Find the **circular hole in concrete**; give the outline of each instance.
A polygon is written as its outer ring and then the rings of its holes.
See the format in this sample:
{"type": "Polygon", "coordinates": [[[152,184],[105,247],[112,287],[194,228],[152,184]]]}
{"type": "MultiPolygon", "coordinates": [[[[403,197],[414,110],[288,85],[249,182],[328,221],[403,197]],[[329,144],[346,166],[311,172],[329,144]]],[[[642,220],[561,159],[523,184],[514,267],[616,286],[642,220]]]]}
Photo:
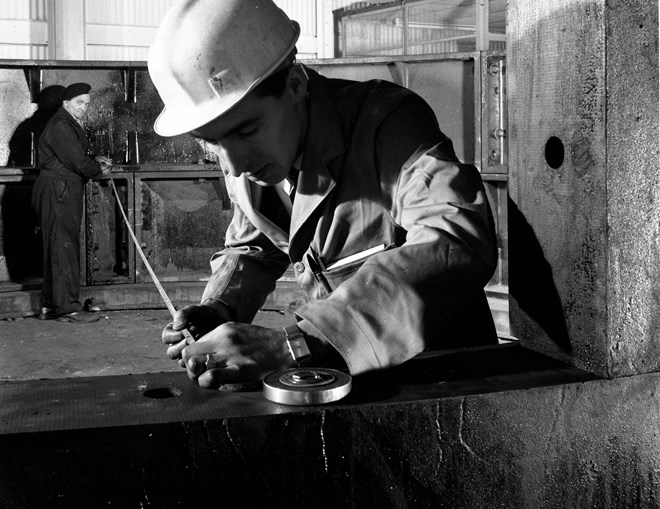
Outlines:
{"type": "Polygon", "coordinates": [[[155,388],[147,390],[143,393],[144,396],[153,399],[165,399],[175,397],[180,395],[181,391],[177,389],[170,387],[163,387],[159,388],[155,388]]]}
{"type": "Polygon", "coordinates": [[[560,167],[563,163],[565,154],[563,142],[556,136],[552,136],[547,140],[545,147],[545,159],[547,163],[551,168],[556,169],[560,167]]]}

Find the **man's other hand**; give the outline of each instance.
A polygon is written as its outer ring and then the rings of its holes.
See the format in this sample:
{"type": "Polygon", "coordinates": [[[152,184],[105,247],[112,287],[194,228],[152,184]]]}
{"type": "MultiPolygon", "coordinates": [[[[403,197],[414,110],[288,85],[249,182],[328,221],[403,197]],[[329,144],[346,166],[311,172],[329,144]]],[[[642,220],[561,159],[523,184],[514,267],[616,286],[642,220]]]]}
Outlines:
{"type": "Polygon", "coordinates": [[[261,380],[271,372],[292,367],[293,361],[286,344],[284,330],[267,328],[235,322],[228,322],[221,325],[191,344],[184,347],[181,353],[183,362],[188,372],[188,376],[202,387],[214,389],[222,385],[261,380]]]}

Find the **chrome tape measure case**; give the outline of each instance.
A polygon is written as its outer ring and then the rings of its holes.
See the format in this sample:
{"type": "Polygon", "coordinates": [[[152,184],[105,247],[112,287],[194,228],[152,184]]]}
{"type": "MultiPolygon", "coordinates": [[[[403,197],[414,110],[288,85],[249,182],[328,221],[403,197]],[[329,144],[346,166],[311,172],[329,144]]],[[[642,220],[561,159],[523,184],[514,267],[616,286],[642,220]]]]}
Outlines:
{"type": "Polygon", "coordinates": [[[350,375],[341,371],[324,368],[311,368],[294,368],[276,372],[269,374],[263,381],[264,396],[271,401],[289,405],[314,405],[334,402],[344,397],[351,391],[352,379],[350,375]]]}

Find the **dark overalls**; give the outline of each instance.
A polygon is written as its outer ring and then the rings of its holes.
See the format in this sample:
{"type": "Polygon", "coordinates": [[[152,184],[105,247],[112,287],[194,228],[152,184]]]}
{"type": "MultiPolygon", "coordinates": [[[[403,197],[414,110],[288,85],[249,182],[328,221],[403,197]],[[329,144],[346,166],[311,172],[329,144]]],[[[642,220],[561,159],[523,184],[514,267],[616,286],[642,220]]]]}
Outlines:
{"type": "Polygon", "coordinates": [[[43,244],[43,284],[41,296],[41,306],[51,308],[55,314],[69,313],[83,308],[79,298],[80,284],[80,228],[82,217],[84,184],[87,178],[99,178],[102,174],[101,167],[87,154],[88,142],[84,131],[73,116],[61,106],[47,125],[39,139],[39,164],[40,172],[33,189],[32,205],[39,217],[43,244]]]}

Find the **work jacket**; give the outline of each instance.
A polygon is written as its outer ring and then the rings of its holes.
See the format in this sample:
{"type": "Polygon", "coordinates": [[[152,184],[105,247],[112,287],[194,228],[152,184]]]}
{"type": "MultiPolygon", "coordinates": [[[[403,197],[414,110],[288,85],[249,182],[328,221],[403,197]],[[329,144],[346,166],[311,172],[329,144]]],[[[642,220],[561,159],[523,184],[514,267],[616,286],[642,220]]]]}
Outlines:
{"type": "Polygon", "coordinates": [[[283,205],[271,188],[256,185],[243,176],[226,176],[227,189],[234,204],[234,215],[226,235],[225,249],[212,258],[213,272],[201,300],[216,299],[232,310],[234,320],[249,323],[291,262],[298,283],[304,290],[309,300],[294,312],[302,332],[329,342],[340,352],[352,374],[394,366],[426,350],[496,343],[495,329],[484,291],[496,265],[495,234],[491,212],[479,173],[473,166],[458,163],[450,140],[441,133],[431,108],[415,93],[391,83],[376,80],[364,83],[324,78],[307,68],[310,89],[308,127],[289,228],[281,219],[283,205]],[[322,272],[315,275],[310,259],[317,260],[322,272]]]}
{"type": "Polygon", "coordinates": [[[41,174],[45,173],[69,180],[82,182],[87,178],[99,178],[102,174],[102,169],[88,153],[88,142],[85,132],[81,126],[70,113],[61,106],[49,121],[39,139],[39,166],[41,174]]]}

